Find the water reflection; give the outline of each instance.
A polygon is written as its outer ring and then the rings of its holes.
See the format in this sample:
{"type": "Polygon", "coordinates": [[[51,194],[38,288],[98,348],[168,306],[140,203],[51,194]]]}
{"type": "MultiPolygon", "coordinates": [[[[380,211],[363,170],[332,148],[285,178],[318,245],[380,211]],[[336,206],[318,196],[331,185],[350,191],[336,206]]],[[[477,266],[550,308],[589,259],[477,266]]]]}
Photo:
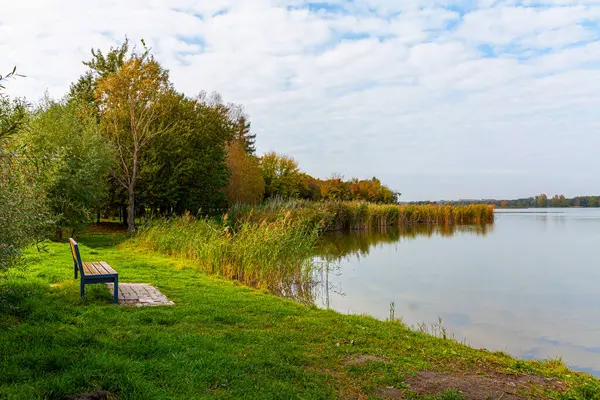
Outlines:
{"type": "Polygon", "coordinates": [[[371,248],[383,244],[396,244],[406,240],[411,240],[420,237],[430,238],[434,236],[446,237],[450,237],[457,234],[466,234],[471,235],[484,236],[493,231],[493,224],[469,225],[446,225],[424,224],[415,224],[399,228],[391,228],[371,230],[337,231],[325,234],[321,239],[316,250],[316,255],[324,259],[333,260],[353,255],[360,256],[364,256],[368,255],[371,248]]]}
{"type": "Polygon", "coordinates": [[[371,249],[381,245],[396,245],[405,240],[413,240],[419,237],[450,237],[457,234],[464,234],[484,236],[493,230],[493,224],[469,225],[462,226],[450,225],[417,224],[399,228],[386,228],[371,230],[337,231],[325,234],[319,242],[313,258],[297,268],[275,287],[269,289],[281,296],[309,305],[316,304],[330,309],[330,299],[332,295],[339,296],[346,296],[339,279],[330,279],[342,276],[342,266],[341,262],[344,258],[354,256],[358,258],[368,256],[371,249]]]}
{"type": "Polygon", "coordinates": [[[346,296],[340,279],[335,279],[342,275],[342,265],[341,261],[348,257],[367,257],[371,249],[375,248],[381,245],[391,245],[395,246],[406,240],[413,240],[419,237],[429,238],[434,237],[449,237],[459,234],[483,236],[493,231],[493,224],[455,226],[447,225],[416,224],[400,228],[390,228],[371,230],[337,231],[325,234],[321,239],[316,249],[314,258],[304,265],[296,269],[294,273],[281,282],[278,287],[271,288],[274,292],[284,297],[293,299],[299,302],[310,305],[316,304],[329,309],[331,305],[331,296],[346,296]]]}

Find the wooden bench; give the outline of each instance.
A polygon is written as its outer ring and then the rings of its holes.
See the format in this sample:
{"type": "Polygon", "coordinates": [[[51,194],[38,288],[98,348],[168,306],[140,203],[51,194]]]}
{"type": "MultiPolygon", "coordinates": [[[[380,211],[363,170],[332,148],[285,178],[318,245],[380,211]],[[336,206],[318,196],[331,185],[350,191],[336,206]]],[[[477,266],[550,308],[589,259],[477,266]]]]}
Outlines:
{"type": "Polygon", "coordinates": [[[118,273],[105,262],[88,262],[82,263],[77,242],[71,238],[69,239],[74,265],[74,278],[77,279],[79,270],[81,276],[80,285],[80,293],[81,297],[84,297],[84,289],[86,284],[110,283],[110,282],[114,283],[114,303],[118,303],[118,273]]]}

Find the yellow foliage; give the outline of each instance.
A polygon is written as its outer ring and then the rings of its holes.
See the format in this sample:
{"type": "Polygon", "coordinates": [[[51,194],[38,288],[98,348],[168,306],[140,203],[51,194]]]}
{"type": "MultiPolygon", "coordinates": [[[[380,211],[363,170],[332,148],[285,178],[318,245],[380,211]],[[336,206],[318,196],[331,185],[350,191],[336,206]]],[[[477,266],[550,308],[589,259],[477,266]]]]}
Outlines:
{"type": "Polygon", "coordinates": [[[246,154],[243,146],[238,140],[228,145],[226,162],[231,172],[231,176],[227,188],[227,196],[230,203],[235,204],[258,204],[262,199],[264,194],[265,186],[263,176],[258,161],[255,157],[246,154]]]}

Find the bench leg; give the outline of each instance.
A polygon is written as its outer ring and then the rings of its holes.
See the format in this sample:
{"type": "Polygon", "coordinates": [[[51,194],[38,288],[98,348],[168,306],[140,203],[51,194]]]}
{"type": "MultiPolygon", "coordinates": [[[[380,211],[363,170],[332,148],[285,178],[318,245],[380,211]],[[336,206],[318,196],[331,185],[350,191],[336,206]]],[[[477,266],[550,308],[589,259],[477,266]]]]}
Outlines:
{"type": "Polygon", "coordinates": [[[113,303],[118,303],[118,295],[119,291],[118,284],[118,278],[115,278],[114,283],[114,296],[113,303]]]}
{"type": "Polygon", "coordinates": [[[85,291],[84,289],[85,287],[83,277],[80,281],[80,295],[83,299],[85,291]]]}

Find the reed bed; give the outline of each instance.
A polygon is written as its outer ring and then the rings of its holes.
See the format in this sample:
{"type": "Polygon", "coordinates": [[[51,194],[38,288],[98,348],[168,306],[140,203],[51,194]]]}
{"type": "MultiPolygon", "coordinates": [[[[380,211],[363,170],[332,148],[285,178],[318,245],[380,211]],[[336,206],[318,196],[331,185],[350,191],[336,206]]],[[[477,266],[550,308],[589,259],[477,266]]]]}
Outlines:
{"type": "Polygon", "coordinates": [[[274,221],[255,223],[247,221],[237,224],[234,230],[229,224],[227,215],[222,221],[196,219],[188,215],[167,220],[156,220],[140,230],[135,239],[137,246],[192,260],[203,271],[239,281],[244,284],[260,288],[264,287],[276,293],[297,291],[310,280],[312,265],[311,255],[319,236],[319,228],[312,223],[294,218],[288,212],[278,214],[274,221]]]}
{"type": "Polygon", "coordinates": [[[235,223],[244,223],[248,222],[259,223],[264,221],[273,222],[283,210],[290,213],[291,218],[295,218],[321,225],[321,229],[328,231],[345,230],[361,230],[391,227],[400,227],[416,224],[437,224],[454,225],[491,223],[494,219],[493,206],[476,204],[460,206],[446,205],[386,205],[355,201],[325,202],[313,202],[298,200],[280,201],[276,200],[254,207],[243,206],[233,207],[229,213],[235,223]]]}
{"type": "MultiPolygon", "coordinates": [[[[310,299],[311,286],[314,282],[314,272],[319,268],[312,256],[318,254],[317,245],[322,234],[327,231],[358,230],[385,230],[391,227],[416,234],[417,227],[425,229],[430,235],[434,232],[451,234],[459,224],[479,224],[493,221],[493,208],[483,205],[455,206],[406,206],[370,204],[365,202],[339,202],[273,201],[257,207],[233,207],[230,212],[219,219],[197,219],[189,215],[152,221],[148,226],[141,228],[134,239],[139,247],[153,250],[190,260],[207,273],[214,274],[239,281],[250,286],[266,288],[273,292],[289,297],[310,299]]],[[[367,246],[363,243],[358,246],[364,250],[367,246]]]]}

